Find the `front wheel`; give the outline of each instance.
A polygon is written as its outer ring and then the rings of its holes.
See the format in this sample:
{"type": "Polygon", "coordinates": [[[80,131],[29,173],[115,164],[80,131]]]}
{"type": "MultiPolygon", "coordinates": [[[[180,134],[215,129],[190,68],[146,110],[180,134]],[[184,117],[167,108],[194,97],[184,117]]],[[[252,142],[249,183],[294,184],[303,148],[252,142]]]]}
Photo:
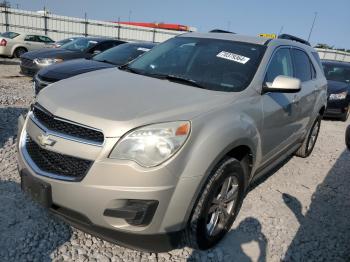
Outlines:
{"type": "Polygon", "coordinates": [[[301,146],[295,154],[300,157],[305,158],[309,156],[312,152],[316,143],[318,136],[321,124],[321,116],[319,115],[316,119],[308,133],[301,146]]]}
{"type": "Polygon", "coordinates": [[[220,241],[231,227],[239,210],[244,194],[244,172],[240,162],[233,158],[225,158],[212,173],[200,196],[199,200],[194,208],[190,222],[184,233],[184,241],[186,245],[196,249],[207,249],[212,247],[220,241]]]}

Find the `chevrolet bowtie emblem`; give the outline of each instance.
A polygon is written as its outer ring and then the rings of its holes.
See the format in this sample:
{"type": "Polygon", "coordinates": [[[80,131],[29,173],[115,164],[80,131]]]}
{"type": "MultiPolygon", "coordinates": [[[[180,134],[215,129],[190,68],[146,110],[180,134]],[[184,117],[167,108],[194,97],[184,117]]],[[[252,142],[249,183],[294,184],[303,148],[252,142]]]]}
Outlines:
{"type": "Polygon", "coordinates": [[[38,141],[42,147],[49,146],[53,146],[56,142],[56,141],[50,138],[49,137],[49,136],[44,134],[40,134],[37,138],[38,141]]]}

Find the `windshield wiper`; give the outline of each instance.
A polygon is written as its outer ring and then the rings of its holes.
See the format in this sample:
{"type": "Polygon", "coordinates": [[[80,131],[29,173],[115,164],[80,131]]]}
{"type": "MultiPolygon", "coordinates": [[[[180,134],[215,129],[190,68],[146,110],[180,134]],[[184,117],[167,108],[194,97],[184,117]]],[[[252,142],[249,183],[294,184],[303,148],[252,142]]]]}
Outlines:
{"type": "Polygon", "coordinates": [[[142,74],[142,72],[141,72],[130,67],[129,68],[129,63],[126,63],[126,64],[119,66],[118,69],[125,71],[126,71],[137,74],[142,74]]]}
{"type": "Polygon", "coordinates": [[[195,80],[181,77],[182,76],[178,76],[169,74],[170,75],[159,75],[158,77],[161,79],[166,79],[170,81],[183,83],[189,85],[194,86],[200,88],[207,89],[206,87],[200,84],[195,80]]]}

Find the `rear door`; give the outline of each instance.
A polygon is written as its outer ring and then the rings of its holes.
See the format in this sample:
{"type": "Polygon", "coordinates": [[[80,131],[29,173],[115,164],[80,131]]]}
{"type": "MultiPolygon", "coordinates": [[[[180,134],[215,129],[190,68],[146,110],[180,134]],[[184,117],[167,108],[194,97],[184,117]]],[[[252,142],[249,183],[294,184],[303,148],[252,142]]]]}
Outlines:
{"type": "Polygon", "coordinates": [[[24,37],[25,47],[29,50],[27,51],[31,51],[39,49],[43,47],[43,45],[41,44],[37,35],[26,35],[25,39],[24,37]]]}
{"type": "MultiPolygon", "coordinates": [[[[264,118],[261,142],[262,144],[262,162],[265,164],[277,157],[281,152],[288,149],[296,140],[296,133],[299,128],[299,123],[297,123],[299,112],[297,105],[294,102],[295,94],[290,93],[270,92],[262,94],[262,106],[264,118]]],[[[272,56],[267,68],[265,79],[263,84],[266,85],[266,82],[272,83],[275,78],[280,75],[294,77],[294,70],[291,51],[291,47],[285,46],[277,49],[272,56]]]]}
{"type": "Polygon", "coordinates": [[[294,69],[294,77],[300,79],[302,87],[301,86],[301,91],[295,94],[294,99],[299,111],[298,116],[298,127],[297,136],[301,137],[306,134],[306,133],[309,128],[308,124],[311,123],[311,116],[312,116],[316,101],[317,82],[316,79],[316,71],[314,65],[313,65],[309,56],[306,52],[301,49],[297,48],[291,48],[292,53],[294,69]]]}

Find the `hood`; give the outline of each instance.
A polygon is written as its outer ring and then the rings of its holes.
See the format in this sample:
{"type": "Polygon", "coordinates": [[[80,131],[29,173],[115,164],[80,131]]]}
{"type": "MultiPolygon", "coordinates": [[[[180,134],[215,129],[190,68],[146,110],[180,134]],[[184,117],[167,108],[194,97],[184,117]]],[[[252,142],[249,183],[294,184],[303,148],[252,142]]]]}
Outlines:
{"type": "Polygon", "coordinates": [[[343,92],[349,90],[350,85],[346,83],[337,81],[329,80],[328,81],[328,94],[334,94],[343,92]]]}
{"type": "Polygon", "coordinates": [[[48,86],[40,92],[37,98],[37,102],[53,114],[63,118],[102,130],[106,137],[118,137],[133,128],[147,124],[181,120],[190,120],[200,114],[230,102],[236,93],[231,93],[212,91],[190,86],[126,72],[113,68],[84,74],[60,81],[48,86]]]}
{"type": "Polygon", "coordinates": [[[76,60],[67,61],[63,63],[58,63],[44,68],[39,71],[38,75],[43,78],[50,79],[57,81],[64,79],[84,73],[101,69],[116,67],[110,64],[86,59],[74,59],[76,60]]]}
{"type": "Polygon", "coordinates": [[[26,58],[32,60],[36,58],[55,58],[68,59],[83,58],[87,55],[85,53],[78,51],[70,51],[65,49],[59,48],[46,48],[37,50],[29,52],[28,52],[22,55],[23,58],[26,58]]]}

